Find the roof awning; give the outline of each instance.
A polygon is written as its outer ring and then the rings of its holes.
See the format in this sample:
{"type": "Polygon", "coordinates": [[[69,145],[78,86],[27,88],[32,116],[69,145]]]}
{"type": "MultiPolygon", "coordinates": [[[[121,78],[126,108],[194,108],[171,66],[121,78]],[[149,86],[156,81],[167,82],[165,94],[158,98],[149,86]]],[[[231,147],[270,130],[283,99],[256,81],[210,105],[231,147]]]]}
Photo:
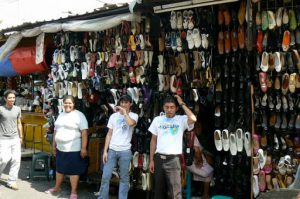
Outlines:
{"type": "MultiPolygon", "coordinates": [[[[31,47],[19,47],[14,50],[1,61],[0,62],[0,76],[5,77],[7,77],[19,75],[25,75],[38,72],[42,72],[48,70],[48,66],[47,65],[44,56],[42,61],[38,64],[36,64],[36,48],[37,47],[33,46],[31,47]]],[[[43,53],[43,57],[44,55],[46,53],[43,53]]]]}

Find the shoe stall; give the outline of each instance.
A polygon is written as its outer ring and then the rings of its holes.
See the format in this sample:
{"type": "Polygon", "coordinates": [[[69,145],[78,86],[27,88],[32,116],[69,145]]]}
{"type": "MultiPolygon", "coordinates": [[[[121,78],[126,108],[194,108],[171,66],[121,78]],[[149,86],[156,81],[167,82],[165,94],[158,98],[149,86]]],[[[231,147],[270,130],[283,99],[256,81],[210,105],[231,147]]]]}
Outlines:
{"type": "MultiPolygon", "coordinates": [[[[106,125],[109,117],[122,94],[128,93],[134,101],[133,111],[140,116],[132,140],[132,148],[133,156],[130,169],[131,177],[129,199],[139,192],[143,192],[143,198],[151,198],[151,192],[154,182],[148,169],[151,134],[147,130],[155,116],[161,114],[164,95],[180,95],[189,108],[195,113],[203,128],[199,141],[204,148],[213,158],[214,175],[210,187],[210,195],[237,198],[259,198],[264,196],[267,191],[281,190],[285,188],[299,189],[299,175],[296,174],[299,162],[300,136],[300,102],[299,98],[300,78],[300,58],[298,50],[300,46],[300,4],[295,0],[282,1],[270,0],[261,2],[257,0],[229,0],[205,2],[195,0],[191,1],[154,1],[146,0],[134,7],[134,15],[126,13],[85,20],[70,20],[42,25],[36,35],[46,33],[48,50],[44,55],[50,60],[45,73],[38,70],[22,74],[24,67],[18,70],[6,64],[10,69],[5,69],[0,65],[0,73],[10,77],[20,72],[20,76],[0,79],[0,89],[9,88],[16,88],[27,100],[21,100],[22,111],[31,110],[30,104],[40,104],[39,113],[28,113],[28,115],[40,115],[45,137],[44,144],[51,142],[55,119],[63,109],[63,96],[67,94],[76,98],[76,108],[85,114],[89,123],[89,164],[87,175],[89,180],[99,183],[101,179],[102,159],[101,155],[107,130],[106,125]],[[33,91],[41,91],[41,96],[33,91]]],[[[187,170],[183,160],[182,183],[184,197],[189,198],[193,195],[201,195],[201,189],[187,170]]],[[[119,176],[117,167],[113,172],[112,186],[118,185],[119,176]]],[[[11,53],[3,60],[10,61],[11,53]]],[[[36,118],[27,122],[34,123],[36,118]]],[[[44,145],[46,151],[51,149],[44,145]]]]}

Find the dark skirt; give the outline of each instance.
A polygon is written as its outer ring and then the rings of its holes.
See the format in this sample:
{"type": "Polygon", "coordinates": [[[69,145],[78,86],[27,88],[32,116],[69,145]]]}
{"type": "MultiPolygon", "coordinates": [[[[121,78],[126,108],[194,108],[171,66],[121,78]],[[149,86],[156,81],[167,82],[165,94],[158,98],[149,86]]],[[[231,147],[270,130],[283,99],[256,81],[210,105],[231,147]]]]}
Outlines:
{"type": "Polygon", "coordinates": [[[56,151],[56,171],[59,173],[67,175],[80,175],[86,172],[87,168],[87,163],[86,159],[82,158],[80,155],[80,151],[72,152],[64,152],[57,150],[56,151]]]}

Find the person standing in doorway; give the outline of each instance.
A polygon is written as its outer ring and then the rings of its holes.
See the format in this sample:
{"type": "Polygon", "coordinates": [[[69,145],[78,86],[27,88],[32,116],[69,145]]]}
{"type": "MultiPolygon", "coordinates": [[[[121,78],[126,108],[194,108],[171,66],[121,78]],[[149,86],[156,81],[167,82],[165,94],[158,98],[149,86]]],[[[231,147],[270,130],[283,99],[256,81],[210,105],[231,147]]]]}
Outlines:
{"type": "Polygon", "coordinates": [[[118,164],[120,172],[120,179],[118,199],[127,199],[128,195],[129,185],[129,168],[132,155],[131,148],[131,141],[134,128],[137,123],[138,119],[138,115],[130,111],[133,104],[131,96],[127,95],[123,95],[119,100],[119,106],[114,107],[116,112],[111,115],[108,122],[107,126],[109,130],[106,137],[103,155],[103,161],[104,165],[99,195],[98,199],[109,199],[109,189],[110,181],[114,167],[118,164]]]}
{"type": "Polygon", "coordinates": [[[75,109],[75,100],[73,96],[65,95],[63,99],[64,112],[60,113],[55,123],[55,127],[53,137],[53,153],[56,157],[56,182],[54,187],[46,191],[46,193],[51,194],[56,194],[60,191],[62,183],[64,179],[64,175],[69,175],[70,177],[71,190],[70,199],[77,199],[77,188],[79,180],[80,175],[86,172],[87,167],[87,163],[85,159],[83,159],[87,156],[88,128],[88,123],[86,118],[83,113],[75,109]]]}
{"type": "Polygon", "coordinates": [[[23,138],[22,124],[21,119],[21,111],[20,107],[14,105],[16,97],[16,92],[13,90],[5,90],[4,95],[5,105],[0,106],[0,175],[1,175],[7,164],[10,161],[11,164],[9,172],[9,177],[7,183],[8,187],[14,190],[18,190],[17,181],[20,167],[21,159],[21,146],[23,138]]]}
{"type": "Polygon", "coordinates": [[[192,130],[197,119],[193,112],[188,108],[179,95],[168,96],[164,98],[163,105],[164,115],[155,117],[148,130],[152,133],[152,136],[150,144],[150,160],[149,169],[151,173],[154,173],[154,199],[163,199],[167,198],[174,199],[182,199],[181,188],[181,176],[180,178],[181,171],[180,156],[182,153],[183,132],[187,129],[192,130]],[[183,109],[186,115],[176,115],[178,108],[178,106],[183,109]]]}

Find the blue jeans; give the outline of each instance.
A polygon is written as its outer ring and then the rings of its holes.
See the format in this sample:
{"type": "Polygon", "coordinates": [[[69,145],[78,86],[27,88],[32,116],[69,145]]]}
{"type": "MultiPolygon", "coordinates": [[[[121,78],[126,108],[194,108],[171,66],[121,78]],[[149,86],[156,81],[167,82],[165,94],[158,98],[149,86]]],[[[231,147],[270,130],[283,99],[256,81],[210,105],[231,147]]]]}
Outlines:
{"type": "Polygon", "coordinates": [[[119,191],[118,198],[121,199],[127,199],[128,192],[129,188],[129,167],[132,155],[132,153],[130,149],[129,150],[121,151],[117,151],[110,149],[108,151],[108,160],[104,165],[102,177],[100,190],[99,191],[99,195],[98,199],[109,199],[109,191],[110,181],[112,174],[112,172],[117,162],[119,167],[120,173],[119,191]]]}

